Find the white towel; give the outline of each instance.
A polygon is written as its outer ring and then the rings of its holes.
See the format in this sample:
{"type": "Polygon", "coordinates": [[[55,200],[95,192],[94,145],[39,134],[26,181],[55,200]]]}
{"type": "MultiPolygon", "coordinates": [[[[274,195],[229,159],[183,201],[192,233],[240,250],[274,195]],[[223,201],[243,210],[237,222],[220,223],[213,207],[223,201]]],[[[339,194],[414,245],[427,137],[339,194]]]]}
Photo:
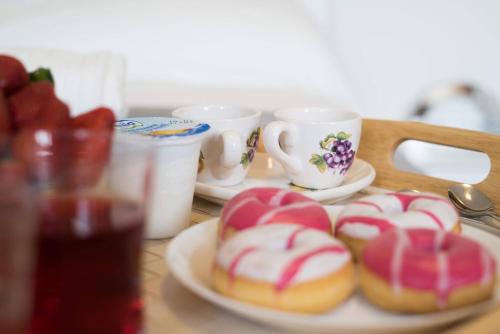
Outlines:
{"type": "Polygon", "coordinates": [[[28,71],[32,71],[39,67],[50,68],[55,81],[56,95],[68,105],[72,116],[78,115],[100,106],[106,106],[113,110],[118,119],[126,114],[124,101],[126,66],[125,58],[118,54],[107,52],[79,53],[60,50],[33,48],[10,47],[0,46],[0,53],[12,55],[22,61],[28,71]]]}

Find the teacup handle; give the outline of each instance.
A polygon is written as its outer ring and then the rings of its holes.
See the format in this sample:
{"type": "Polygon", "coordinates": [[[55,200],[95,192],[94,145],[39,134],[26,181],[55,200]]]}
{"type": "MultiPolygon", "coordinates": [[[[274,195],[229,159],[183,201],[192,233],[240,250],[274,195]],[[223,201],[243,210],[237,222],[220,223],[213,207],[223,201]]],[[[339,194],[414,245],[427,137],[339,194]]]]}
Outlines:
{"type": "Polygon", "coordinates": [[[240,135],[236,132],[232,130],[226,130],[220,134],[222,142],[222,152],[220,157],[220,161],[223,167],[230,169],[236,167],[241,161],[242,154],[244,150],[243,144],[240,135]]]}
{"type": "Polygon", "coordinates": [[[269,155],[276,159],[280,163],[282,164],[285,169],[292,173],[299,173],[302,168],[302,164],[299,159],[284,152],[280,146],[279,139],[282,133],[287,133],[286,141],[282,144],[287,147],[293,147],[298,142],[299,136],[299,130],[295,125],[282,121],[273,121],[266,126],[263,133],[263,140],[264,146],[269,155]]]}

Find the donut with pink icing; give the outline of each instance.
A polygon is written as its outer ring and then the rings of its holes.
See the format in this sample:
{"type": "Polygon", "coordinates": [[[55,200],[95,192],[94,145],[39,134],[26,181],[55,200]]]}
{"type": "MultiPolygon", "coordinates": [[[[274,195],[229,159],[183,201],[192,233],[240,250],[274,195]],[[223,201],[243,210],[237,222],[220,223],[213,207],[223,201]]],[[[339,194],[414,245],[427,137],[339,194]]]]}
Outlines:
{"type": "Polygon", "coordinates": [[[243,230],[225,241],[217,251],[213,273],[213,285],[216,290],[225,295],[245,302],[287,311],[310,313],[323,312],[330,309],[347,298],[354,288],[354,270],[350,252],[342,243],[326,233],[296,224],[272,224],[257,226],[243,230]]]}
{"type": "Polygon", "coordinates": [[[361,287],[364,293],[371,302],[385,309],[402,312],[421,313],[454,308],[475,303],[489,298],[494,290],[496,278],[496,264],[494,259],[487,250],[475,241],[453,233],[446,232],[442,230],[420,229],[403,229],[395,228],[387,231],[367,244],[362,253],[361,260],[361,287]]]}
{"type": "Polygon", "coordinates": [[[438,230],[460,232],[460,226],[456,210],[448,199],[431,193],[398,193],[381,194],[368,196],[352,202],[345,206],[336,218],[334,234],[348,246],[354,254],[355,259],[359,258],[360,253],[366,242],[376,237],[386,230],[394,227],[405,228],[426,228],[438,230]]]}
{"type": "Polygon", "coordinates": [[[253,188],[240,193],[227,202],[224,207],[220,218],[221,222],[219,232],[220,239],[224,240],[236,232],[258,225],[262,225],[280,223],[292,223],[320,230],[331,234],[331,221],[326,211],[317,201],[295,192],[286,189],[272,188],[253,188]]]}

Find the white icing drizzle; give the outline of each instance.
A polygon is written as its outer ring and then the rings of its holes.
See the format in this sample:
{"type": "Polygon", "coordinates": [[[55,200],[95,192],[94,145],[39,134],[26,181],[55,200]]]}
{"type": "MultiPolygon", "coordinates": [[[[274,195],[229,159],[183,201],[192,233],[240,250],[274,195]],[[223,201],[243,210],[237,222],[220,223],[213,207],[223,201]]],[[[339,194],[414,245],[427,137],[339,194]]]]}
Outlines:
{"type": "Polygon", "coordinates": [[[396,240],[393,255],[391,261],[391,277],[392,287],[394,292],[399,294],[402,288],[401,279],[401,272],[404,252],[406,248],[410,245],[410,241],[405,231],[402,229],[396,228],[396,240]]]}
{"type": "Polygon", "coordinates": [[[263,214],[257,221],[255,225],[263,225],[267,223],[272,217],[281,212],[293,209],[301,209],[314,206],[317,207],[321,207],[318,203],[310,201],[305,201],[303,202],[297,202],[289,205],[278,207],[275,208],[263,214]]]}
{"type": "Polygon", "coordinates": [[[443,244],[446,233],[444,230],[436,230],[436,234],[434,242],[434,249],[437,253],[442,248],[442,244],[443,244]]]}
{"type": "Polygon", "coordinates": [[[488,253],[485,248],[481,248],[480,253],[480,257],[481,265],[483,269],[483,273],[481,279],[480,284],[484,286],[490,282],[493,275],[492,274],[492,268],[489,254],[488,253]]]}
{"type": "Polygon", "coordinates": [[[442,308],[446,306],[447,299],[450,285],[449,280],[449,268],[448,255],[444,252],[439,252],[437,255],[437,268],[438,272],[437,287],[437,303],[439,308],[442,308]]]}
{"type": "Polygon", "coordinates": [[[449,266],[448,255],[445,251],[441,251],[446,234],[446,232],[442,230],[436,230],[435,234],[434,245],[434,249],[437,255],[437,266],[438,276],[436,284],[437,295],[437,299],[438,307],[442,308],[446,306],[447,297],[449,290],[449,266]]]}
{"type": "Polygon", "coordinates": [[[254,201],[258,201],[257,200],[255,197],[248,197],[239,202],[232,207],[231,208],[223,217],[224,222],[226,222],[227,223],[238,210],[247,204],[254,201]]]}
{"type": "Polygon", "coordinates": [[[285,189],[281,189],[283,190],[279,190],[274,196],[273,195],[269,201],[269,205],[276,207],[280,206],[283,199],[286,195],[290,193],[290,191],[285,189]]]}
{"type": "MultiPolygon", "coordinates": [[[[338,216],[337,220],[350,216],[369,217],[379,219],[384,219],[396,227],[403,228],[428,228],[436,230],[440,228],[431,217],[418,211],[423,209],[432,213],[438,218],[443,225],[445,231],[451,231],[458,221],[458,216],[456,211],[452,205],[439,196],[429,193],[419,193],[421,194],[409,196],[418,196],[427,195],[437,198],[435,199],[418,198],[413,201],[406,212],[403,211],[402,203],[394,196],[390,195],[372,195],[358,199],[361,201],[371,203],[381,208],[384,212],[379,212],[377,208],[373,206],[351,203],[345,206],[338,216]]],[[[354,229],[347,231],[347,226],[354,224],[353,222],[345,225],[341,228],[342,233],[361,239],[372,239],[370,231],[361,225],[370,226],[367,224],[361,223],[354,229]]]]}
{"type": "MultiPolygon", "coordinates": [[[[234,260],[242,251],[251,247],[256,247],[257,249],[246,255],[238,262],[234,269],[234,275],[267,282],[276,283],[282,276],[288,265],[297,258],[323,247],[336,246],[345,247],[341,242],[325,233],[314,229],[305,229],[301,226],[294,224],[267,224],[269,225],[256,226],[242,231],[222,244],[217,252],[216,263],[223,269],[228,270],[234,260]],[[296,237],[291,249],[286,248],[288,240],[299,230],[303,230],[296,237]]],[[[330,274],[340,269],[351,260],[351,254],[347,251],[340,253],[332,252],[316,255],[308,259],[300,268],[292,282],[294,284],[320,278],[330,274]]]]}

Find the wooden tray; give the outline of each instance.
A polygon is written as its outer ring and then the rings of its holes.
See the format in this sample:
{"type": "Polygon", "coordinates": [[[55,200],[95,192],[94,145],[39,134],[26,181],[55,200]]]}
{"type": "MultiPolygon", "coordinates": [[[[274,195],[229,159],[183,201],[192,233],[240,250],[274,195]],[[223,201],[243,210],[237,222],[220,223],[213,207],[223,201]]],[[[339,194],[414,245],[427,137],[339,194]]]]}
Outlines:
{"type": "Polygon", "coordinates": [[[438,193],[447,196],[448,187],[456,182],[419,174],[398,170],[393,163],[394,152],[401,143],[407,140],[414,140],[475,151],[482,152],[488,155],[491,163],[491,168],[487,177],[475,186],[485,192],[492,200],[496,208],[500,210],[500,136],[481,132],[433,125],[423,123],[367,119],[363,119],[362,135],[358,157],[370,163],[375,167],[377,175],[373,185],[379,187],[396,190],[405,188],[438,193]]]}

